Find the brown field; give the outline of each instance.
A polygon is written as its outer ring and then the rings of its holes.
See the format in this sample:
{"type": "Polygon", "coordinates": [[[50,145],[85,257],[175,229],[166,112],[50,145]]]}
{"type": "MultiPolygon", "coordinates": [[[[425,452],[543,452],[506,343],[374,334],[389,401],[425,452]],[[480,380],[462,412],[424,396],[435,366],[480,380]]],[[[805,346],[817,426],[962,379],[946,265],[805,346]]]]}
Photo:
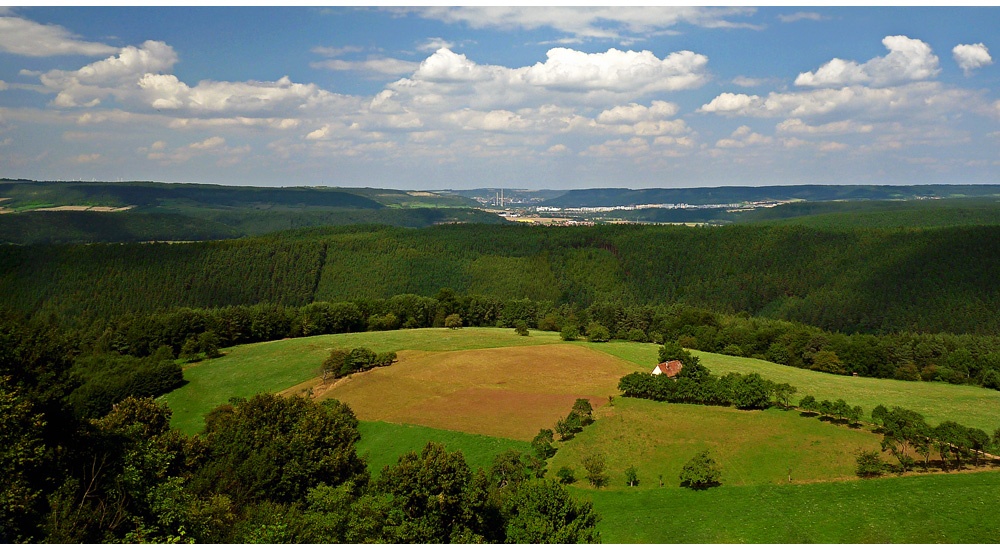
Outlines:
{"type": "MultiPolygon", "coordinates": [[[[354,375],[324,390],[316,388],[317,399],[335,398],[349,404],[360,420],[377,420],[418,425],[529,441],[542,428],[550,428],[568,413],[576,398],[589,398],[595,407],[607,404],[608,396],[616,394],[619,377],[635,371],[634,364],[588,347],[555,344],[445,352],[403,351],[399,353],[400,360],[393,365],[354,375]]],[[[305,391],[319,379],[288,389],[289,392],[305,391]]]]}

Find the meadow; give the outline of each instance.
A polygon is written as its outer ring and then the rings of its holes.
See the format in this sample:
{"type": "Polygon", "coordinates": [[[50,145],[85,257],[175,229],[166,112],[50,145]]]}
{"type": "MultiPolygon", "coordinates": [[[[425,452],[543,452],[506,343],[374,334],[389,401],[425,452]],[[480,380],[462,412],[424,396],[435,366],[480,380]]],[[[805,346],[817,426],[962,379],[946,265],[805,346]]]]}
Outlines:
{"type": "Polygon", "coordinates": [[[570,489],[574,496],[591,499],[601,517],[599,525],[603,543],[747,543],[780,544],[825,543],[879,544],[890,543],[985,543],[1000,540],[1000,508],[995,497],[1000,491],[1000,472],[971,473],[897,477],[829,483],[722,486],[703,491],[693,491],[676,486],[676,478],[665,489],[620,487],[613,490],[570,489]]]}

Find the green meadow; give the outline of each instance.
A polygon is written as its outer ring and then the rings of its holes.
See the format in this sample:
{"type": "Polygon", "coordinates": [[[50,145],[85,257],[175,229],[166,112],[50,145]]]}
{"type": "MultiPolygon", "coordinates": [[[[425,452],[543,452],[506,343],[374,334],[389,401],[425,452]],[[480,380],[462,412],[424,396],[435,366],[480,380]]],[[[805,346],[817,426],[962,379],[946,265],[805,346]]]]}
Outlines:
{"type": "Polygon", "coordinates": [[[994,543],[1000,540],[1000,507],[996,504],[1000,490],[1000,471],[899,477],[829,483],[722,486],[696,492],[675,485],[662,488],[646,487],[597,490],[570,488],[574,496],[591,499],[601,518],[599,528],[604,543],[762,543],[766,544],[845,543],[861,544],[994,543]]]}

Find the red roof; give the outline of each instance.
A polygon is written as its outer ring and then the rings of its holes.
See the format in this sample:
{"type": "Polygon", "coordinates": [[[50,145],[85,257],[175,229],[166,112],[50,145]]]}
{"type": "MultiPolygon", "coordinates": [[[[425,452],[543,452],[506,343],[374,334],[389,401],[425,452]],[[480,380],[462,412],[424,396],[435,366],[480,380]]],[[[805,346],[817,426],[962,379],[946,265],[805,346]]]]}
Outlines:
{"type": "Polygon", "coordinates": [[[672,377],[677,376],[683,367],[682,363],[677,360],[667,362],[658,364],[657,366],[662,374],[672,377]]]}

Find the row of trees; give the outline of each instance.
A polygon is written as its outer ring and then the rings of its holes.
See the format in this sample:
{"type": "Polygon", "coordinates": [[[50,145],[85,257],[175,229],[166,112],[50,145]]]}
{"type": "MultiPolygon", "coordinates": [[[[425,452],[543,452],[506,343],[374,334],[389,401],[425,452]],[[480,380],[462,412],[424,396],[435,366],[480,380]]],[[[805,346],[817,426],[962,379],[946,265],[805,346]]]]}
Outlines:
{"type": "MultiPolygon", "coordinates": [[[[920,413],[900,407],[887,408],[879,404],[872,412],[872,418],[883,435],[882,450],[887,451],[897,460],[899,470],[903,472],[911,470],[915,463],[912,453],[920,455],[923,459],[924,469],[928,467],[931,455],[936,452],[940,458],[942,466],[946,470],[951,467],[949,461],[954,460],[953,467],[961,469],[963,459],[974,459],[977,466],[991,442],[991,436],[983,429],[966,427],[956,422],[948,420],[934,426],[930,425],[920,413]]],[[[1000,427],[993,435],[992,443],[1000,449],[1000,427]]]]}
{"type": "Polygon", "coordinates": [[[353,373],[366,371],[376,367],[390,366],[398,358],[395,351],[377,353],[365,347],[349,349],[333,349],[321,365],[323,379],[343,377],[353,373]]]}
{"type": "Polygon", "coordinates": [[[593,342],[614,338],[632,341],[675,342],[686,348],[762,359],[787,365],[845,375],[855,373],[862,376],[977,384],[1000,390],[1000,337],[939,334],[844,335],[794,323],[734,315],[724,315],[676,304],[669,306],[628,306],[597,303],[586,308],[527,300],[504,300],[479,296],[461,296],[445,288],[433,298],[402,294],[385,300],[359,299],[341,302],[317,302],[298,308],[264,304],[207,309],[180,308],[167,313],[121,317],[79,329],[81,341],[98,350],[146,357],[165,344],[179,357],[189,348],[197,350],[207,346],[206,342],[217,342],[219,347],[290,337],[372,330],[453,326],[498,326],[561,331],[563,339],[574,340],[583,335],[593,342]]]}

